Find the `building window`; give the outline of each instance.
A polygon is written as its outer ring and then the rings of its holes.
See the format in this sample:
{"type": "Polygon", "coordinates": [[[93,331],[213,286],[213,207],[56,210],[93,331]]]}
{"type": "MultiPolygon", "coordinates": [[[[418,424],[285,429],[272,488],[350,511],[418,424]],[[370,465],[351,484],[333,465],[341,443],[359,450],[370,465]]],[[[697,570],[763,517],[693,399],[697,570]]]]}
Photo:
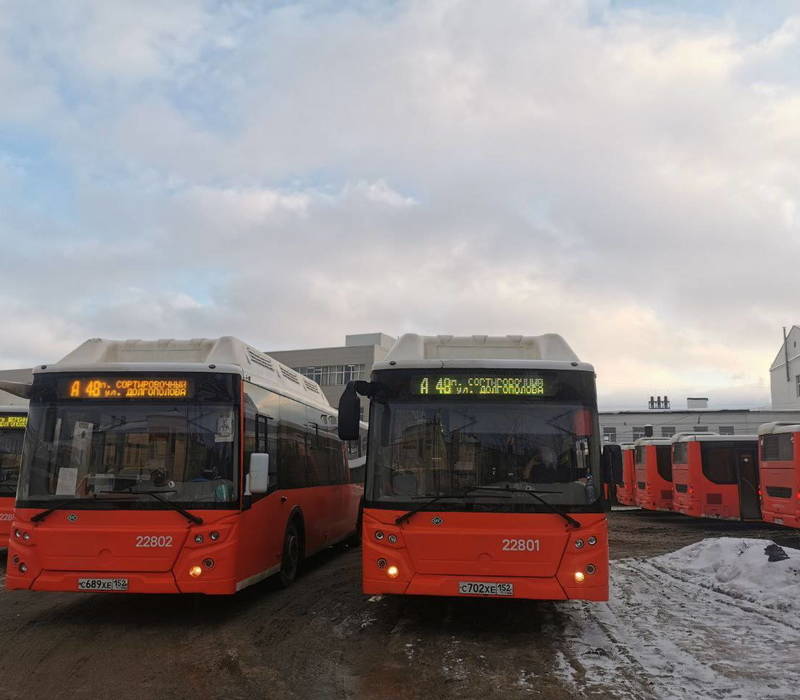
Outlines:
{"type": "Polygon", "coordinates": [[[799,398],[800,396],[800,375],[796,375],[796,393],[799,398]]]}
{"type": "Polygon", "coordinates": [[[696,425],[697,426],[693,426],[693,432],[697,433],[702,432],[708,432],[708,426],[696,425]]]}
{"type": "Polygon", "coordinates": [[[632,439],[635,441],[645,436],[645,430],[643,426],[632,426],[632,439]]]}
{"type": "Polygon", "coordinates": [[[347,364],[345,365],[334,365],[311,367],[313,366],[292,368],[302,375],[324,386],[337,385],[344,385],[351,381],[363,378],[365,367],[363,364],[347,364]]]}
{"type": "Polygon", "coordinates": [[[675,434],[676,430],[674,426],[661,426],[661,436],[665,438],[671,437],[675,434]]]}
{"type": "Polygon", "coordinates": [[[719,426],[719,434],[722,435],[734,435],[735,433],[734,426],[719,426]]]}
{"type": "Polygon", "coordinates": [[[616,427],[603,427],[603,441],[608,442],[615,443],[617,440],[617,434],[616,427]]]}

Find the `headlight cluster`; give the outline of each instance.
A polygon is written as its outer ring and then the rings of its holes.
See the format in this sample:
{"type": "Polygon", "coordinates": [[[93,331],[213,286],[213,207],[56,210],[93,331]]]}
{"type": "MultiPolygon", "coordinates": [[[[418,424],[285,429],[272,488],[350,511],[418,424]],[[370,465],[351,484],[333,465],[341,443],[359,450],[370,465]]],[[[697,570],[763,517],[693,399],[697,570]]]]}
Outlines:
{"type": "Polygon", "coordinates": [[[22,529],[14,529],[14,536],[15,540],[24,544],[30,544],[32,539],[31,533],[26,530],[22,529]]]}
{"type": "Polygon", "coordinates": [[[582,549],[587,542],[591,546],[596,545],[598,541],[597,536],[592,535],[587,538],[586,542],[580,538],[576,539],[574,543],[576,549],[582,549]]]}

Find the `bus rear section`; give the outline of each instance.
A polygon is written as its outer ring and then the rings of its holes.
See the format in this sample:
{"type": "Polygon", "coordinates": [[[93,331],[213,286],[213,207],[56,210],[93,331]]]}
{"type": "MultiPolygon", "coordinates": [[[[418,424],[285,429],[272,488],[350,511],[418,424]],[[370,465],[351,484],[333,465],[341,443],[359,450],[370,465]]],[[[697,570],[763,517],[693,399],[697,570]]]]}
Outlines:
{"type": "Polygon", "coordinates": [[[635,459],[635,449],[633,445],[625,444],[621,446],[622,476],[622,483],[618,484],[616,492],[618,502],[622,505],[632,506],[636,505],[636,482],[635,459]]]}
{"type": "Polygon", "coordinates": [[[608,593],[608,528],[601,495],[600,450],[593,369],[570,354],[563,361],[526,359],[536,355],[532,339],[434,336],[403,336],[373,373],[371,381],[349,386],[340,404],[340,429],[346,428],[345,414],[357,412],[356,389],[371,397],[362,550],[364,593],[510,598],[607,600],[608,593]]]}
{"type": "Polygon", "coordinates": [[[690,516],[736,520],[761,520],[758,490],[757,436],[732,436],[703,433],[699,434],[680,434],[673,436],[672,456],[673,496],[673,510],[690,516]]]}
{"type": "Polygon", "coordinates": [[[23,442],[27,420],[27,408],[17,405],[0,406],[0,547],[5,547],[8,541],[13,519],[15,495],[21,460],[23,442]]]}
{"type": "Polygon", "coordinates": [[[652,438],[642,438],[635,442],[636,502],[642,509],[661,511],[671,511],[673,494],[671,454],[671,443],[670,439],[652,438]]]}
{"type": "Polygon", "coordinates": [[[336,415],[316,385],[235,338],[181,341],[89,341],[61,361],[34,372],[18,495],[9,552],[6,583],[8,588],[53,591],[230,594],[275,574],[288,586],[304,557],[354,534],[363,487],[352,481],[345,447],[336,434],[336,415]]]}
{"type": "Polygon", "coordinates": [[[762,518],[764,521],[800,529],[800,425],[776,422],[762,425],[759,429],[759,454],[760,458],[759,473],[762,518]]]}

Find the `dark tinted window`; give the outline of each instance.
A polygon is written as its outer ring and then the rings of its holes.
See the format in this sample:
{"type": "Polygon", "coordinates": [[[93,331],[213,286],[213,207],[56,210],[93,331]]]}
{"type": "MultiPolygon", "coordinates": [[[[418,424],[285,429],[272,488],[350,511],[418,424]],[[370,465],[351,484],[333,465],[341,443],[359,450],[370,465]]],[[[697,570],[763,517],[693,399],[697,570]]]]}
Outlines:
{"type": "Polygon", "coordinates": [[[645,461],[646,449],[644,445],[640,445],[635,447],[635,463],[638,465],[643,465],[645,461]]]}
{"type": "Polygon", "coordinates": [[[657,463],[657,470],[659,475],[665,480],[672,481],[671,447],[668,445],[656,445],[657,463]]]}
{"type": "Polygon", "coordinates": [[[673,464],[687,464],[688,456],[687,458],[688,447],[688,443],[684,442],[674,443],[673,447],[672,460],[673,464]]]}
{"type": "Polygon", "coordinates": [[[779,434],[765,435],[762,437],[761,458],[768,461],[781,461],[793,459],[793,446],[791,433],[781,433],[779,434]]]}
{"type": "Polygon", "coordinates": [[[736,451],[734,447],[704,442],[701,446],[702,464],[703,474],[711,481],[718,484],[732,484],[737,483],[736,468],[736,451]]]}

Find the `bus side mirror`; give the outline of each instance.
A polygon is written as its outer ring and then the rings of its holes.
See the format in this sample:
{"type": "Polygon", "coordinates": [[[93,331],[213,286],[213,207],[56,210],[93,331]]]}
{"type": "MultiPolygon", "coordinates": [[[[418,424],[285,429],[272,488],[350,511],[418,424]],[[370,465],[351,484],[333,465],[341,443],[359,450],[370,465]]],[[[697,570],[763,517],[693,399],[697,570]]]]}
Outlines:
{"type": "Polygon", "coordinates": [[[360,410],[361,406],[356,389],[356,382],[349,382],[340,398],[338,408],[338,434],[340,439],[346,441],[355,440],[359,440],[359,430],[360,410]]]}
{"type": "Polygon", "coordinates": [[[249,474],[249,489],[251,494],[263,494],[267,493],[271,484],[273,474],[270,472],[270,463],[269,454],[265,453],[252,453],[250,457],[249,474]]]}

